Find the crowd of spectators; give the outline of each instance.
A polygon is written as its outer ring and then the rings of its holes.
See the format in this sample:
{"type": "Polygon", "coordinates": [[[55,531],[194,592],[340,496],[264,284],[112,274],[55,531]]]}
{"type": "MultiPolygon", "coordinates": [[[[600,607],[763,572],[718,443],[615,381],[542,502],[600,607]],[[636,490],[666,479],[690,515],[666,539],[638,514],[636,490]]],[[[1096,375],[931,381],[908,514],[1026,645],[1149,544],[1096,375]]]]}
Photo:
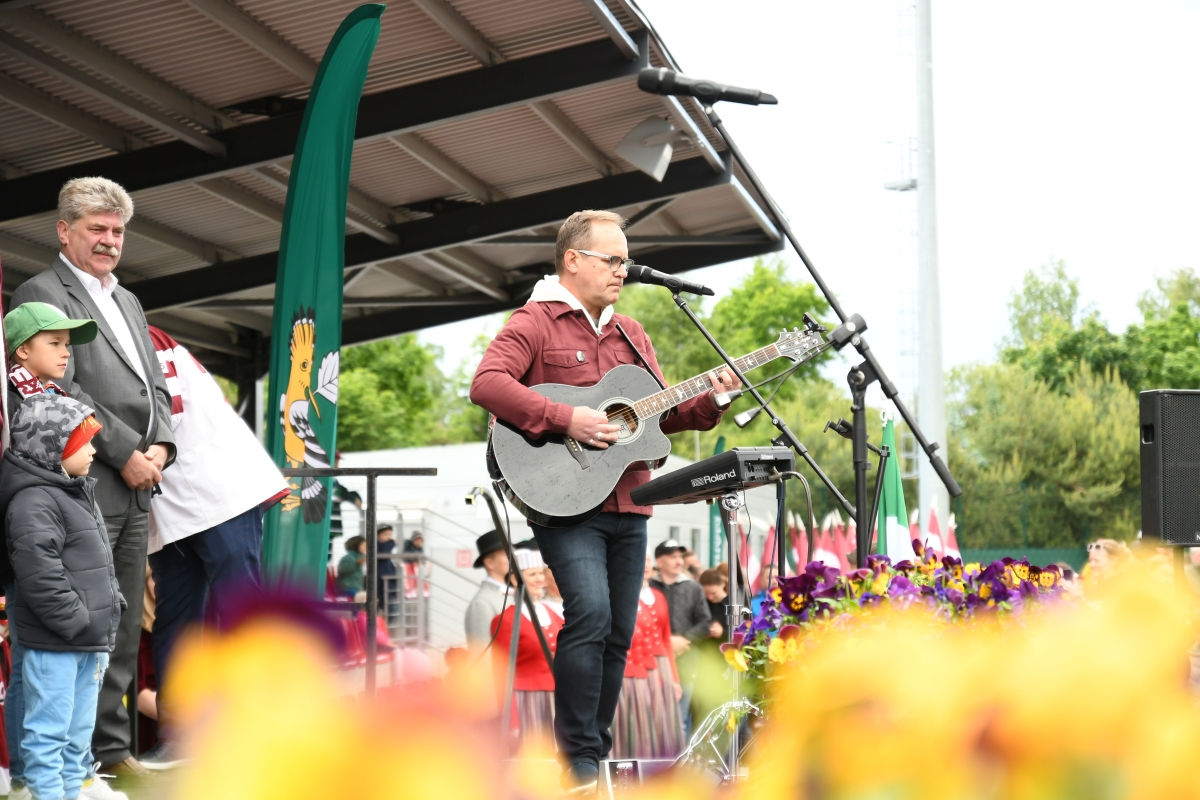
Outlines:
{"type": "MultiPolygon", "coordinates": [[[[718,701],[710,691],[699,698],[695,691],[697,679],[722,659],[718,646],[726,639],[725,604],[728,591],[728,565],[702,571],[694,554],[674,539],[658,543],[647,557],[633,641],[626,658],[625,674],[617,709],[609,729],[612,758],[674,758],[680,754],[692,732],[693,721],[706,715],[718,701]]],[[[519,616],[513,704],[508,713],[514,751],[532,741],[552,746],[554,674],[543,655],[543,639],[553,655],[557,635],[563,624],[563,606],[554,575],[543,561],[533,538],[513,545],[517,566],[538,617],[535,623],[527,607],[514,609],[516,581],[501,534],[491,531],[477,538],[475,568],[485,570],[486,576],[465,612],[466,653],[448,653],[448,661],[474,660],[490,656],[494,671],[497,703],[501,703],[510,658],[513,620],[519,616]],[[538,638],[535,625],[542,627],[543,638],[538,638]]]]}

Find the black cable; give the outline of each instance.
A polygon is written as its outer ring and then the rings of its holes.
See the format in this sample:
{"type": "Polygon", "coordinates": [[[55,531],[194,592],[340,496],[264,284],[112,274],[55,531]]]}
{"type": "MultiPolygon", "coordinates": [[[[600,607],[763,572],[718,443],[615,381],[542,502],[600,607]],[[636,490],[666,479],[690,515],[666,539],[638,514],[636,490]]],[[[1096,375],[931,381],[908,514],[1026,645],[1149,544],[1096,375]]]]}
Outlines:
{"type": "Polygon", "coordinates": [[[794,477],[800,480],[805,490],[808,510],[808,551],[805,566],[812,561],[815,547],[815,516],[810,485],[806,478],[798,472],[794,471],[779,473],[784,476],[789,476],[794,477]]]}
{"type": "Polygon", "coordinates": [[[775,554],[776,566],[776,578],[786,577],[786,557],[784,546],[786,539],[784,532],[786,522],[785,518],[786,500],[786,481],[781,479],[777,485],[777,509],[775,554]]]}

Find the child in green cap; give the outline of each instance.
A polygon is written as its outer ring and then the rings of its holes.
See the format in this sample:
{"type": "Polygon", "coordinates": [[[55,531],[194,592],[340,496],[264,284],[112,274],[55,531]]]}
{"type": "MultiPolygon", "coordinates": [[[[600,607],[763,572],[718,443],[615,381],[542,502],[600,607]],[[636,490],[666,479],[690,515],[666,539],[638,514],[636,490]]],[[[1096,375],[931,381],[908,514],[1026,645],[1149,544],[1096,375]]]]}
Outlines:
{"type": "Polygon", "coordinates": [[[70,319],[55,306],[41,302],[28,302],[14,308],[4,317],[4,328],[8,344],[7,351],[9,358],[9,414],[13,413],[18,402],[32,395],[47,392],[65,395],[53,382],[62,379],[66,371],[70,355],[67,345],[88,343],[96,338],[98,329],[96,321],[70,319]]]}
{"type": "MultiPolygon", "coordinates": [[[[8,419],[23,405],[25,398],[44,393],[62,396],[67,394],[53,382],[64,378],[70,356],[68,345],[89,343],[95,339],[98,329],[95,320],[74,320],[52,305],[41,302],[28,302],[14,308],[4,318],[4,330],[7,339],[8,373],[8,419]]],[[[24,649],[16,636],[15,626],[10,626],[11,669],[6,688],[5,709],[5,725],[10,763],[12,798],[30,798],[24,773],[24,764],[19,745],[24,735],[24,649]]],[[[17,603],[16,580],[7,547],[0,544],[0,578],[7,606],[11,608],[17,603]]]]}

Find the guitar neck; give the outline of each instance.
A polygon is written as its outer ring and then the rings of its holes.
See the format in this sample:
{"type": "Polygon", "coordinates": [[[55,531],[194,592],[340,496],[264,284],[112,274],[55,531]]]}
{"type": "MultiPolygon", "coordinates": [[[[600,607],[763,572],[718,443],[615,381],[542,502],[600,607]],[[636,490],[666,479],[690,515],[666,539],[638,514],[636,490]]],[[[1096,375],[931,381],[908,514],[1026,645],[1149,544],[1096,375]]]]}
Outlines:
{"type": "MultiPolygon", "coordinates": [[[[633,408],[639,419],[646,419],[660,415],[690,399],[712,390],[712,383],[709,376],[717,373],[721,368],[719,367],[633,403],[633,408]]],[[[771,344],[733,361],[739,369],[743,373],[781,357],[777,344],[771,344]]]]}

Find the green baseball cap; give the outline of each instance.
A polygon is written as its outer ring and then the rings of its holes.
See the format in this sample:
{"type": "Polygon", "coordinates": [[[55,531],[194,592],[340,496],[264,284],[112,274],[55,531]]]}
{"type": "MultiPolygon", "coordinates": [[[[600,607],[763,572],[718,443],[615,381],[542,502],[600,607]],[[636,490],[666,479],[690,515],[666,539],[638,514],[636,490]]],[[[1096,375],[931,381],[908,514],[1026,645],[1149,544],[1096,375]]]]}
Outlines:
{"type": "Polygon", "coordinates": [[[70,319],[59,309],[51,304],[40,302],[26,302],[13,309],[4,317],[3,324],[8,344],[7,353],[11,357],[15,350],[38,332],[50,330],[72,330],[71,344],[82,344],[92,342],[98,334],[98,324],[92,319],[70,319]]]}

